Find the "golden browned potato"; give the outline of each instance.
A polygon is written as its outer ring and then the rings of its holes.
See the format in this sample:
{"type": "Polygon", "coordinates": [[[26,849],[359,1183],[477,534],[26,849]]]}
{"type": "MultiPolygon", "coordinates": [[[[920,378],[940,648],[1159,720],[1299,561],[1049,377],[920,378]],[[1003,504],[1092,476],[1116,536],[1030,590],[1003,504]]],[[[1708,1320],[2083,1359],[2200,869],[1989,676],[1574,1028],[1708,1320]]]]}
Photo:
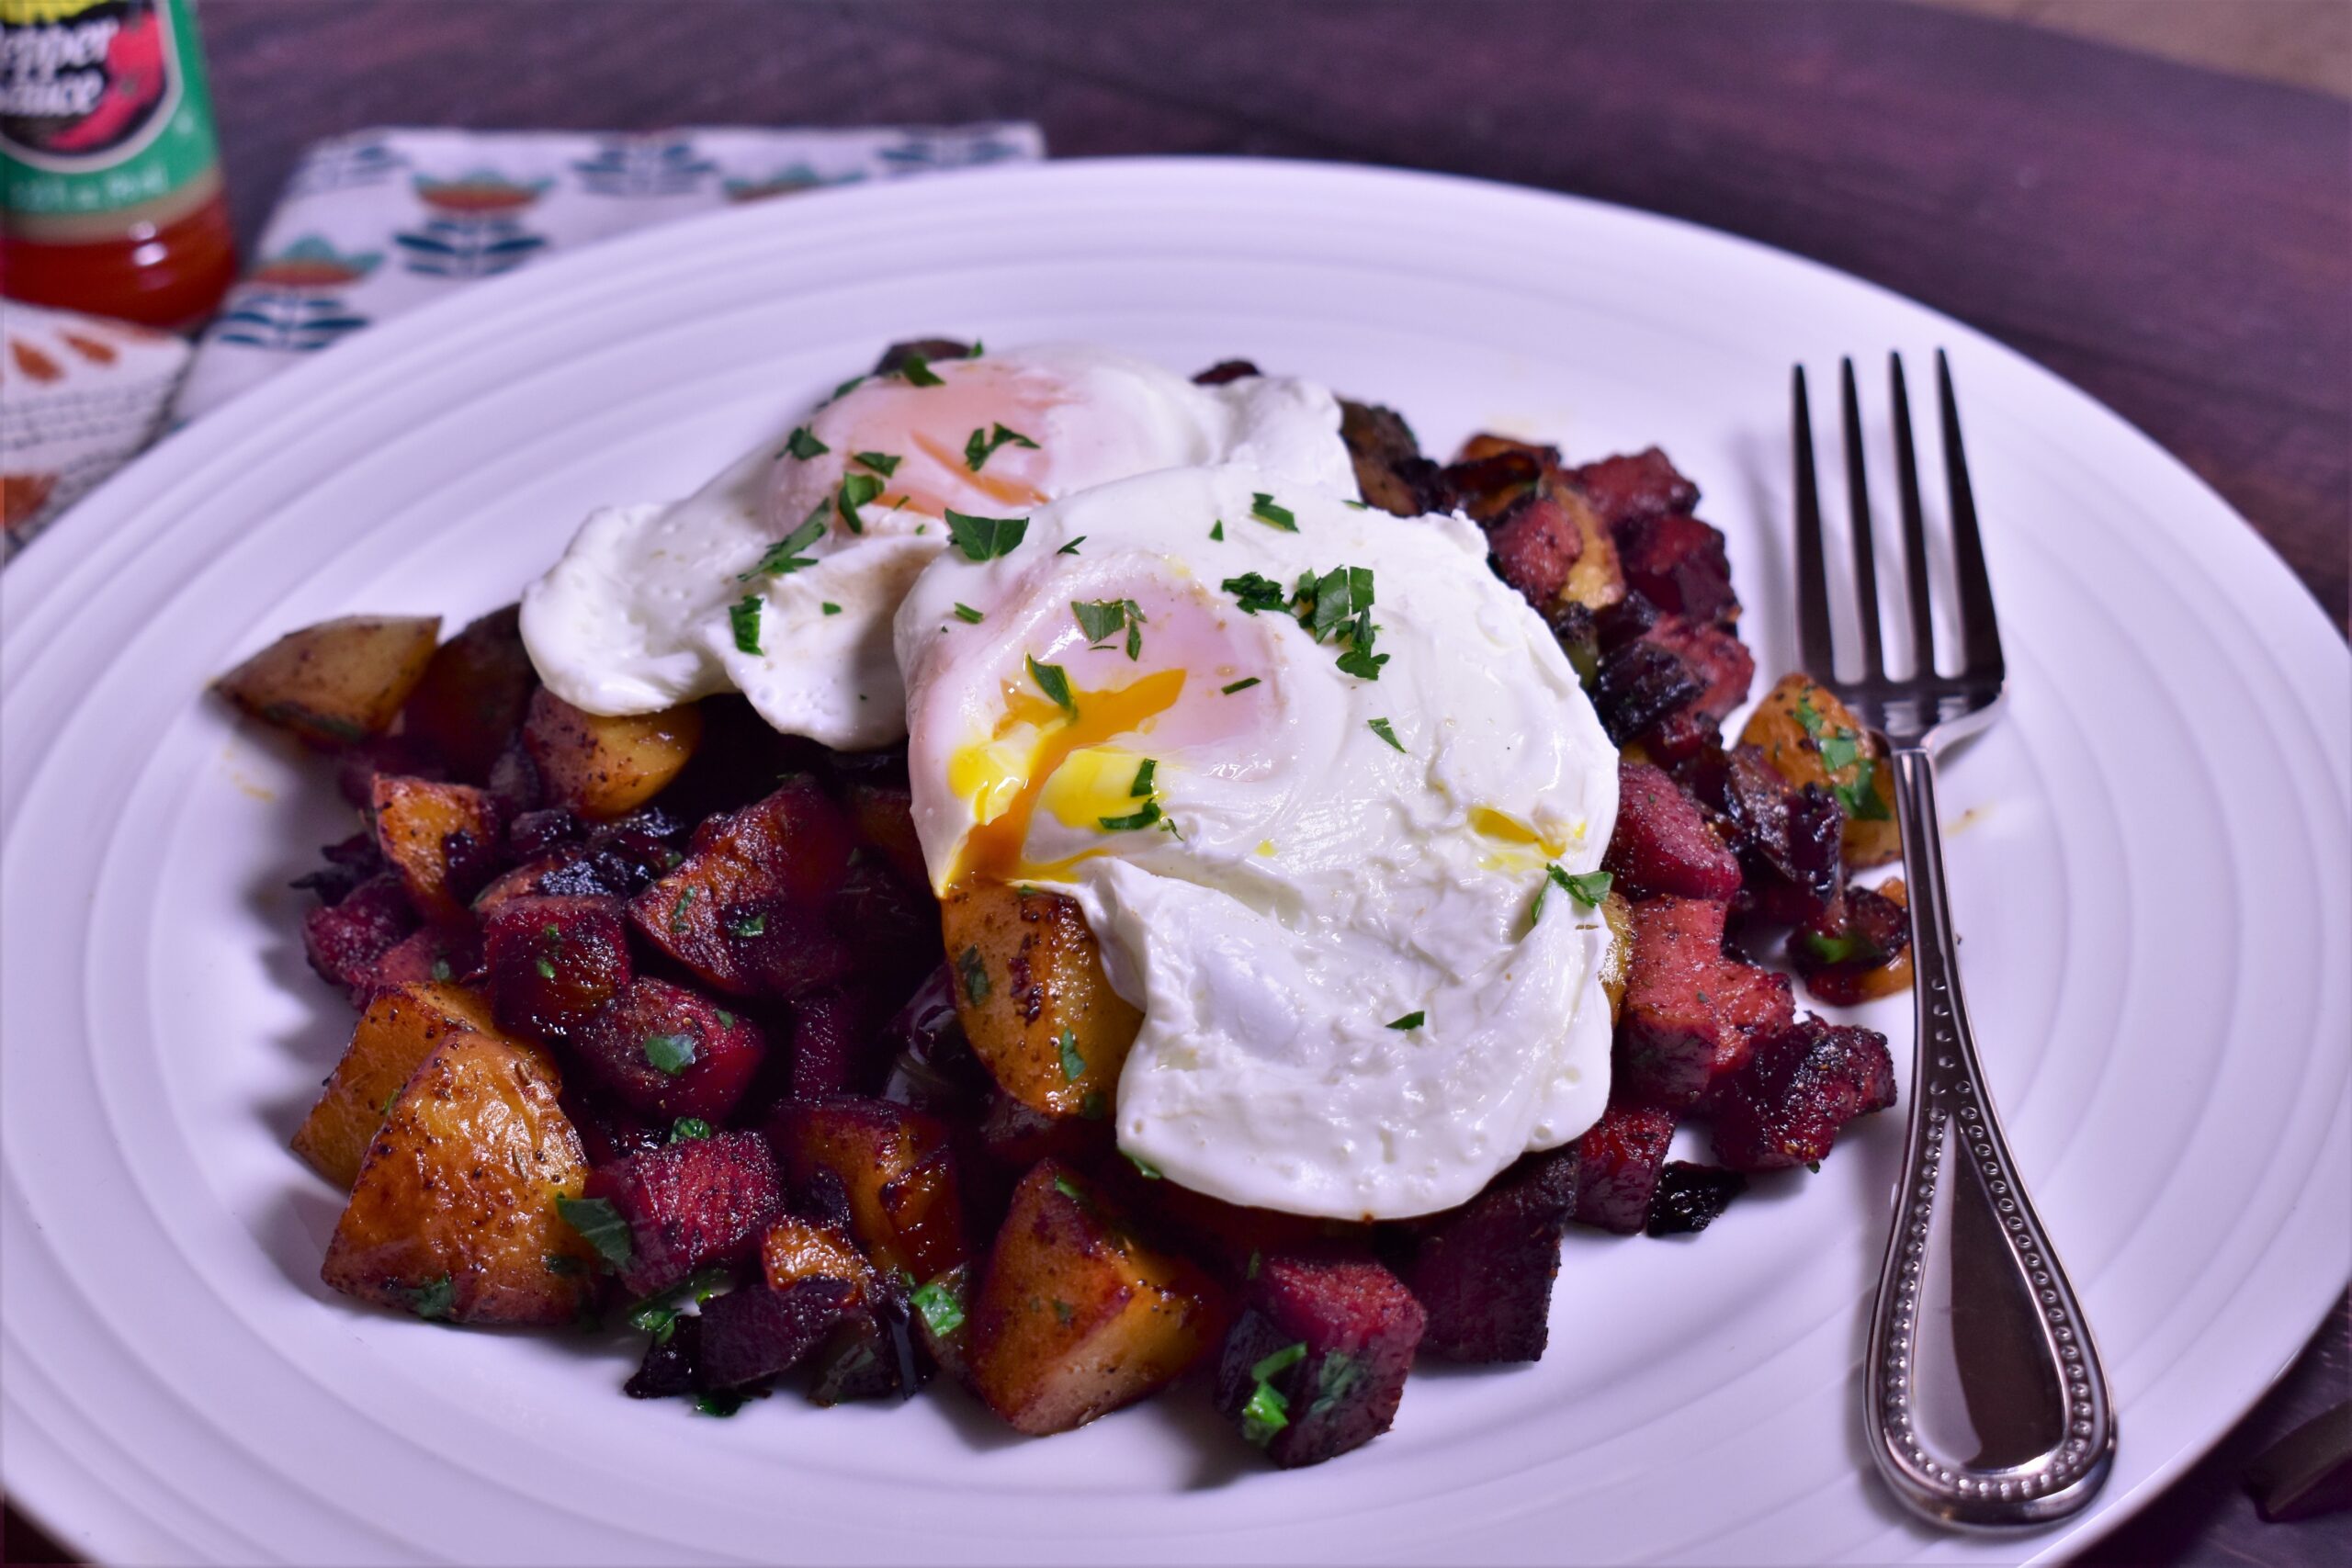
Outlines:
{"type": "Polygon", "coordinates": [[[228,701],[260,719],[287,729],[315,747],[329,748],[354,744],[388,729],[432,660],[440,622],[436,617],[360,616],[339,617],[288,634],[220,679],[215,686],[228,701]]]}
{"type": "Polygon", "coordinates": [[[1067,1430],[1158,1391],[1179,1376],[1215,1342],[1222,1315],[1216,1289],[1194,1265],[1146,1247],[1073,1169],[1048,1159],[1033,1168],[1017,1187],[970,1313],[966,1351],[972,1387],[994,1411],[1021,1432],[1038,1436],[1067,1430]]]}
{"type": "Polygon", "coordinates": [[[942,906],[945,945],[955,975],[958,1013],[975,1053],[1008,1094],[1048,1115],[1102,1117],[1110,1113],[1116,1081],[1141,1022],[1142,1013],[1112,991],[1102,968],[1099,948],[1077,904],[1063,895],[983,882],[953,892],[942,906]]]}
{"type": "Polygon", "coordinates": [[[373,999],[356,1026],[350,1043],[318,1100],[291,1140],[294,1152],[338,1188],[347,1190],[355,1181],[368,1148],[399,1093],[436,1044],[468,1032],[498,1036],[486,1001],[456,985],[427,983],[389,989],[373,999]]]}
{"type": "Polygon", "coordinates": [[[474,867],[486,864],[497,849],[503,829],[497,803],[487,792],[473,787],[402,775],[378,773],[373,780],[371,799],[379,848],[421,915],[437,923],[459,919],[481,879],[474,867]]]}
{"type": "Polygon", "coordinates": [[[851,1096],[789,1101],[777,1111],[769,1134],[786,1178],[797,1189],[812,1186],[820,1171],[830,1171],[842,1184],[854,1239],[879,1266],[926,1280],[965,1260],[969,1253],[959,1188],[946,1126],[935,1118],[908,1107],[851,1096]]]}
{"type": "Polygon", "coordinates": [[[1623,599],[1627,591],[1614,538],[1599,511],[1572,485],[1562,480],[1555,472],[1547,472],[1545,482],[1548,491],[1558,500],[1577,526],[1582,547],[1559,593],[1562,602],[1579,604],[1596,612],[1623,599]]]}
{"type": "Polygon", "coordinates": [[[551,1061],[538,1049],[469,1031],[444,1040],[416,1070],[370,1146],[327,1252],[321,1276],[331,1287],[363,1300],[457,1323],[559,1325],[573,1321],[586,1295],[596,1254],[559,1212],[557,1199],[580,1197],[588,1169],[578,1135],[558,1104],[559,1079],[551,1061]]]}
{"type": "Polygon", "coordinates": [[[537,768],[551,804],[565,807],[592,820],[619,817],[644,803],[670,783],[687,763],[701,739],[704,719],[697,705],[686,705],[647,715],[613,717],[585,713],[542,687],[532,695],[523,734],[525,748],[537,768]]]}
{"type": "Polygon", "coordinates": [[[1852,714],[1835,695],[1803,673],[1791,673],[1777,682],[1748,719],[1741,734],[1741,742],[1758,747],[1776,771],[1794,785],[1819,783],[1835,793],[1848,814],[1840,852],[1849,870],[1876,865],[1899,857],[1901,848],[1893,795],[1893,773],[1883,741],[1865,731],[1852,714]]]}
{"type": "Polygon", "coordinates": [[[1600,909],[1611,937],[1601,968],[1601,981],[1614,1022],[1619,1016],[1627,982],[1633,937],[1630,905],[1622,894],[1613,891],[1604,896],[1600,909]]]}
{"type": "Polygon", "coordinates": [[[478,619],[438,648],[403,710],[402,728],[447,761],[461,777],[477,780],[486,777],[500,753],[522,724],[537,678],[519,634],[519,606],[510,604],[478,619]]]}

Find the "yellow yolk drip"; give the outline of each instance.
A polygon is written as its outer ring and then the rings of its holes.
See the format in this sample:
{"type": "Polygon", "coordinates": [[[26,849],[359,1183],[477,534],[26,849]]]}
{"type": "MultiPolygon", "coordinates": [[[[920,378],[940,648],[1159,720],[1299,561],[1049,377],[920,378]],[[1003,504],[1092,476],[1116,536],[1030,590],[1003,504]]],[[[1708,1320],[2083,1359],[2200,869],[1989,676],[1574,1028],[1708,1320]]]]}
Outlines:
{"type": "Polygon", "coordinates": [[[1486,857],[1480,863],[1485,870],[1521,871],[1539,868],[1544,863],[1559,858],[1567,849],[1570,840],[1547,837],[1532,826],[1510,815],[1487,807],[1475,807],[1469,813],[1470,825],[1478,834],[1509,847],[1504,852],[1486,857]]]}
{"type": "Polygon", "coordinates": [[[1073,692],[1074,716],[1035,692],[1007,685],[1005,707],[995,739],[1001,740],[1016,726],[1030,724],[1042,731],[1023,773],[1004,809],[975,827],[967,836],[949,881],[952,887],[978,878],[1010,881],[1046,875],[1054,868],[1031,865],[1023,856],[1033,818],[1049,780],[1074,753],[1140,729],[1146,722],[1175,706],[1185,684],[1186,671],[1180,668],[1154,671],[1122,688],[1073,692]]]}
{"type": "MultiPolygon", "coordinates": [[[[1045,492],[1023,481],[983,471],[961,474],[965,481],[1008,506],[1038,506],[1049,500],[1045,492]]],[[[931,435],[920,432],[911,434],[913,445],[945,468],[960,471],[967,468],[963,452],[953,451],[931,435]]],[[[933,500],[929,508],[935,512],[943,510],[943,504],[933,500]]]]}

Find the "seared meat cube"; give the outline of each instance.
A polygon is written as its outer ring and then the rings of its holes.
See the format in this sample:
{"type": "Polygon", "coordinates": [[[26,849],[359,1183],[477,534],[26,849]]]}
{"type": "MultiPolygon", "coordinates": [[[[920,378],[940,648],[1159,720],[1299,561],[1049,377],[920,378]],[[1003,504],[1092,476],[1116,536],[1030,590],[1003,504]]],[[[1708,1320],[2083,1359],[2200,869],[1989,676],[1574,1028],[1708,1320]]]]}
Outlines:
{"type": "Polygon", "coordinates": [[[814,1352],[838,1323],[851,1287],[838,1280],[811,1278],[783,1291],[771,1290],[763,1282],[712,1298],[701,1307],[697,1373],[703,1390],[733,1390],[757,1383],[789,1370],[814,1352]]]}
{"type": "Polygon", "coordinates": [[[695,829],[686,860],[631,899],[630,916],[646,938],[714,987],[735,994],[793,997],[841,980],[850,969],[850,953],[821,912],[845,879],[852,847],[849,825],[811,779],[800,778],[741,810],[711,817],[695,829]]]}
{"type": "Polygon", "coordinates": [[[1743,745],[1730,750],[1712,750],[1677,765],[1676,777],[1708,813],[1717,832],[1740,861],[1743,885],[1738,911],[1770,924],[1803,924],[1825,917],[1838,895],[1843,813],[1831,793],[1815,784],[1796,788],[1768,764],[1758,748],[1743,745]]]}
{"type": "Polygon", "coordinates": [[[1902,879],[1891,879],[1876,890],[1850,885],[1830,908],[1791,936],[1787,954],[1813,996],[1831,1005],[1849,1006],[1906,990],[1913,980],[1906,888],[1902,879]]]}
{"type": "Polygon", "coordinates": [[[1723,534],[1686,513],[1639,517],[1615,525],[1614,532],[1627,588],[1644,594],[1668,613],[1683,615],[1695,625],[1728,625],[1736,619],[1741,609],[1732,588],[1723,534]]]}
{"type": "Polygon", "coordinates": [[[1786,977],[1725,958],[1721,948],[1726,905],[1710,900],[1662,897],[1634,904],[1634,942],[1616,1046],[1613,1100],[1678,1112],[1698,1104],[1718,1075],[1735,1070],[1746,1060],[1753,1039],[1785,1027],[1794,1011],[1786,977]]]}
{"type": "Polygon", "coordinates": [[[1428,1315],[1422,1350],[1446,1359],[1467,1362],[1532,1361],[1540,1358],[1547,1345],[1549,1304],[1566,1225],[1575,1213],[1581,1156],[1574,1145],[1524,1156],[1468,1203],[1427,1222],[1403,1276],[1428,1315]]]}
{"type": "Polygon", "coordinates": [[[609,1090],[630,1106],[661,1122],[693,1116],[715,1123],[724,1121],[743,1095],[767,1054],[765,1036],[750,1020],[700,994],[665,981],[648,977],[634,980],[574,1034],[572,1043],[609,1090]]]}
{"type": "Polygon", "coordinates": [[[1728,900],[1740,890],[1740,863],[1711,829],[1700,808],[1664,771],[1649,764],[1620,761],[1619,813],[1604,862],[1622,892],[1634,900],[1665,895],[1693,898],[1728,900]]]}
{"type": "Polygon", "coordinates": [[[1893,1067],[1883,1035],[1863,1028],[1832,1026],[1812,1015],[1757,1042],[1747,1064],[1720,1086],[1712,1105],[1713,1147],[1719,1160],[1735,1170],[1761,1171],[1816,1163],[1829,1152],[1840,1129],[1857,1116],[1893,1106],[1897,1097],[1893,1067]]]}
{"type": "Polygon", "coordinates": [[[1756,668],[1752,654],[1734,634],[1719,626],[1694,623],[1683,615],[1666,615],[1646,635],[1648,639],[1675,652],[1702,686],[1690,711],[1719,722],[1747,699],[1756,668]]]}
{"type": "Polygon", "coordinates": [[[358,886],[335,904],[311,908],[302,919],[305,953],[312,969],[327,981],[343,988],[354,1006],[363,1006],[373,987],[379,963],[419,924],[418,917],[398,877],[386,872],[358,886]]]}
{"type": "Polygon", "coordinates": [[[837,987],[806,995],[793,1005],[789,1081],[791,1096],[801,1099],[872,1089],[879,1073],[858,996],[837,987]]]}
{"type": "Polygon", "coordinates": [[[1658,1184],[1674,1128],[1673,1115],[1664,1111],[1611,1106],[1576,1143],[1579,1162],[1576,1191],[1576,1218],[1578,1222],[1622,1235],[1633,1235],[1644,1229],[1658,1184]]]}
{"type": "Polygon", "coordinates": [[[1439,465],[1421,455],[1417,439],[1402,417],[1385,408],[1341,400],[1341,437],[1350,453],[1360,491],[1368,505],[1405,518],[1450,510],[1453,497],[1439,465]]]}
{"type": "Polygon", "coordinates": [[[503,902],[484,923],[484,953],[491,976],[496,1017],[502,1028],[544,1040],[566,1039],[582,1028],[630,982],[633,973],[621,906],[616,900],[600,897],[525,897],[503,902]]]}
{"type": "Polygon", "coordinates": [[[1557,600],[1581,552],[1583,537],[1567,501],[1541,487],[1518,497],[1504,513],[1487,525],[1487,540],[1494,570],[1539,610],[1557,600]]]}
{"type": "Polygon", "coordinates": [[[1697,486],[1679,472],[1659,448],[1653,446],[1635,454],[1612,457],[1572,469],[1570,475],[1614,529],[1641,518],[1693,511],[1701,496],[1697,486]]]}
{"type": "Polygon", "coordinates": [[[1684,1161],[1673,1161],[1665,1166],[1650,1204],[1645,1230],[1652,1237],[1701,1232],[1721,1215],[1747,1185],[1746,1177],[1736,1171],[1684,1161]]]}
{"type": "Polygon", "coordinates": [[[1363,1445],[1391,1427],[1427,1319],[1421,1304],[1394,1274],[1371,1258],[1276,1255],[1263,1258],[1256,1276],[1245,1287],[1242,1310],[1220,1352],[1215,1392],[1216,1408],[1283,1469],[1317,1463],[1363,1445]]]}
{"type": "Polygon", "coordinates": [[[680,1397],[695,1392],[697,1386],[701,1321],[697,1314],[681,1314],[672,1321],[666,1333],[657,1334],[649,1344],[639,1369],[623,1386],[624,1394],[638,1399],[680,1397]]]}
{"type": "Polygon", "coordinates": [[[1681,657],[1659,643],[1642,637],[1601,655],[1591,694],[1596,711],[1612,744],[1623,747],[1670,717],[1690,708],[1705,695],[1706,685],[1681,657]]]}
{"type": "MultiPolygon", "coordinates": [[[[625,1262],[599,1243],[630,1295],[646,1298],[672,1289],[702,1266],[750,1257],[783,1210],[782,1187],[773,1156],[756,1133],[728,1133],[666,1145],[590,1172],[583,1198],[606,1203],[629,1232],[625,1262]]],[[[571,1216],[594,1224],[595,1212],[582,1216],[575,1205],[571,1216]]]]}

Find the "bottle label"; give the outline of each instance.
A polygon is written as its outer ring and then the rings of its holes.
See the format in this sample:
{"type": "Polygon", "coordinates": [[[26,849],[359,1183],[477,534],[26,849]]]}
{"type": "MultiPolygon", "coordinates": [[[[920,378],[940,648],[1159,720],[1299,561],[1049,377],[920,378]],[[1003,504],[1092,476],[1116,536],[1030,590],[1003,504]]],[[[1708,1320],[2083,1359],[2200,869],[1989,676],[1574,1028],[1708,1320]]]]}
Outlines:
{"type": "Polygon", "coordinates": [[[218,161],[210,109],[193,21],[186,5],[173,0],[0,0],[0,203],[17,213],[98,214],[145,204],[168,196],[206,173],[218,161]]]}

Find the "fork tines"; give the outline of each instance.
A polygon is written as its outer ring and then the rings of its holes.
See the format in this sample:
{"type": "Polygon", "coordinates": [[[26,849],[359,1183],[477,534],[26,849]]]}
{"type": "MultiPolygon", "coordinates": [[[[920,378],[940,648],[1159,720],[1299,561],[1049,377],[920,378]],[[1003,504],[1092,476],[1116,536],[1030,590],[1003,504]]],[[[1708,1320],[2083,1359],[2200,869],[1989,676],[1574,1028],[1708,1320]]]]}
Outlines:
{"type": "Polygon", "coordinates": [[[1924,519],[1907,389],[1900,355],[1889,354],[1889,370],[1904,552],[1904,579],[1912,631],[1912,670],[1906,678],[1891,679],[1886,671],[1880,627],[1877,570],[1858,394],[1851,358],[1841,362],[1840,398],[1862,669],[1855,681],[1838,680],[1807,388],[1802,365],[1792,373],[1792,423],[1795,471],[1797,607],[1801,650],[1806,671],[1852,703],[1876,708],[1890,699],[1926,697],[1931,714],[1948,683],[2000,683],[2003,660],[1948,359],[1937,351],[1939,416],[1950,505],[1962,657],[1959,671],[1949,680],[1938,672],[1924,519]]]}

